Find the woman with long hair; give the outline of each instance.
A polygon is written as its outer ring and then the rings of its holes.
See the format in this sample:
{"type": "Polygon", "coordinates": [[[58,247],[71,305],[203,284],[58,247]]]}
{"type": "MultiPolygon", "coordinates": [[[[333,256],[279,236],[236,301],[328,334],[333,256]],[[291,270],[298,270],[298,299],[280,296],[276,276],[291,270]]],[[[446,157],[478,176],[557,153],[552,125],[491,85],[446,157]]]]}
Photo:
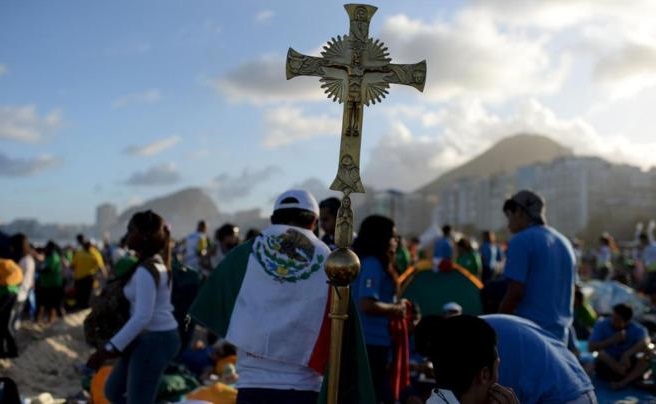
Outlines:
{"type": "Polygon", "coordinates": [[[406,306],[404,302],[396,302],[396,272],[393,266],[395,254],[398,245],[394,222],[389,218],[377,215],[373,215],[364,219],[353,247],[361,262],[361,270],[353,285],[353,297],[360,312],[362,325],[377,402],[393,402],[391,391],[388,381],[387,368],[392,346],[390,330],[390,319],[397,317],[402,318],[406,312],[406,306]]]}
{"type": "Polygon", "coordinates": [[[160,380],[169,362],[177,354],[180,344],[179,336],[171,302],[170,231],[161,217],[150,210],[136,213],[131,219],[128,226],[128,247],[135,252],[138,259],[135,270],[124,288],[124,295],[130,303],[130,318],[120,331],[107,343],[104,350],[96,352],[89,361],[89,367],[96,368],[107,358],[120,356],[107,381],[105,388],[105,396],[113,403],[154,403],[160,380]]]}

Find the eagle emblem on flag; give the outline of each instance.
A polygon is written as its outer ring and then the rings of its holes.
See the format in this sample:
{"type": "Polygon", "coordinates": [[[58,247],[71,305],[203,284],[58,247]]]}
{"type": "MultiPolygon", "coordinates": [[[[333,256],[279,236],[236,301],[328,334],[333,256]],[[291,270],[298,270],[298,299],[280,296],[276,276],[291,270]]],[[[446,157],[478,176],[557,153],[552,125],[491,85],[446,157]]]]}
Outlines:
{"type": "Polygon", "coordinates": [[[315,272],[320,269],[325,259],[324,255],[317,253],[313,243],[306,235],[292,228],[288,228],[285,232],[274,235],[263,235],[257,238],[254,244],[253,253],[259,263],[267,274],[279,283],[290,282],[296,282],[308,279],[315,272]]]}

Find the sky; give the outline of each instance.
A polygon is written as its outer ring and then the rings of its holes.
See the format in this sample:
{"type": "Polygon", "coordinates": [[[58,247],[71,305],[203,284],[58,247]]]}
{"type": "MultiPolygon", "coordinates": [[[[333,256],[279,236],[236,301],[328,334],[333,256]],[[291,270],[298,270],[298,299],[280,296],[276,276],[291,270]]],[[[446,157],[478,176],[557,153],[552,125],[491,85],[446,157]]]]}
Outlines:
{"type": "MultiPolygon", "coordinates": [[[[0,1],[0,189],[0,223],[19,218],[35,218],[43,222],[94,223],[96,206],[107,201],[122,209],[189,186],[203,187],[224,213],[260,206],[266,215],[275,196],[289,187],[325,190],[336,174],[342,106],[326,98],[316,77],[285,78],[285,56],[289,47],[315,57],[331,37],[348,34],[348,18],[341,2],[173,0],[87,2],[82,0],[52,1],[0,1]]],[[[361,165],[363,181],[368,188],[411,191],[489,148],[500,139],[519,132],[542,133],[571,148],[579,155],[593,155],[646,168],[656,165],[656,141],[653,134],[656,99],[656,2],[649,0],[497,0],[463,1],[406,0],[371,3],[379,8],[371,21],[370,36],[384,42],[394,63],[428,62],[425,92],[394,84],[384,102],[365,108],[361,165]]]]}

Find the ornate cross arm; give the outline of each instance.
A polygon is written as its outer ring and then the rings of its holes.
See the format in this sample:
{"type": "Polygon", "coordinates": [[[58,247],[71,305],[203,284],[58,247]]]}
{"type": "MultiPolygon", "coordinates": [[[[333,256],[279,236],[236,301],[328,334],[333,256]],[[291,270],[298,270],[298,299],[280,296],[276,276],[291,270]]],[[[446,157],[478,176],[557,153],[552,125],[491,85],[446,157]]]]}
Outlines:
{"type": "Polygon", "coordinates": [[[286,76],[287,80],[299,76],[324,76],[325,74],[323,67],[326,63],[326,60],[322,58],[304,55],[296,51],[290,47],[287,54],[286,71],[286,76]]]}
{"type": "Polygon", "coordinates": [[[423,92],[426,75],[426,61],[424,60],[415,64],[391,64],[380,70],[386,70],[391,73],[383,78],[387,82],[393,84],[400,84],[412,86],[423,92]]]}

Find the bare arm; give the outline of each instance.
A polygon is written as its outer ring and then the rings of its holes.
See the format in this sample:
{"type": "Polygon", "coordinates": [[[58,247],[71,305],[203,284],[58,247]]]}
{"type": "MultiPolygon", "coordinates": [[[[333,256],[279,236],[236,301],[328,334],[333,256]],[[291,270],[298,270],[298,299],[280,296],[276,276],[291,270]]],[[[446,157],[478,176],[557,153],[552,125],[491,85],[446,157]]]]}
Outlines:
{"type": "Polygon", "coordinates": [[[592,352],[593,351],[599,351],[611,346],[620,342],[625,339],[625,333],[622,331],[620,331],[603,340],[599,341],[590,341],[588,346],[588,350],[592,352]]]}
{"type": "Polygon", "coordinates": [[[524,294],[524,284],[510,279],[506,293],[499,307],[499,313],[510,314],[514,314],[515,311],[522,299],[524,294]]]}
{"type": "Polygon", "coordinates": [[[394,304],[381,302],[372,298],[364,298],[359,301],[361,311],[369,315],[378,316],[399,317],[405,315],[405,305],[402,303],[398,303],[394,304]]]}
{"type": "Polygon", "coordinates": [[[623,356],[625,356],[629,358],[633,356],[639,352],[645,351],[649,345],[650,341],[649,337],[647,337],[635,343],[631,348],[624,352],[623,356]]]}

